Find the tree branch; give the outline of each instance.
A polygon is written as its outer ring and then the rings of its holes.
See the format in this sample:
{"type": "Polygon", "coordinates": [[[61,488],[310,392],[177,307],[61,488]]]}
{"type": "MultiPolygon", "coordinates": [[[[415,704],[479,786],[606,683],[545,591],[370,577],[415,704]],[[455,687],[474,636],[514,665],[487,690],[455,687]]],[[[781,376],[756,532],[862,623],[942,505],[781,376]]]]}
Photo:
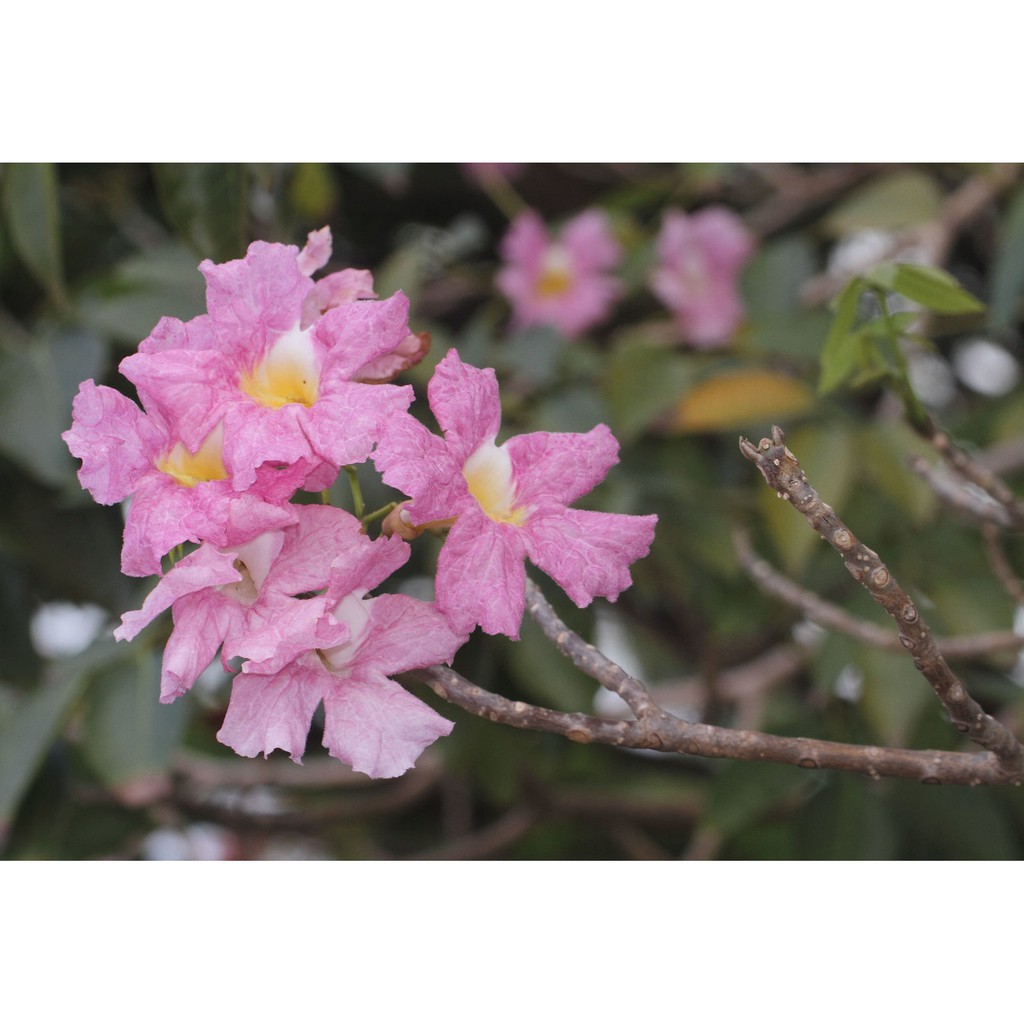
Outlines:
{"type": "MultiPolygon", "coordinates": [[[[778,597],[802,611],[814,622],[846,634],[877,648],[897,652],[905,648],[898,635],[887,629],[852,615],[840,607],[807,590],[784,576],[756,554],[747,531],[737,524],[732,535],[734,549],[741,565],[766,594],[778,597]]],[[[935,639],[936,648],[944,657],[954,659],[969,659],[1000,651],[1019,650],[1024,644],[1024,638],[1011,631],[994,631],[985,633],[935,639]]]]}
{"type": "Polygon", "coordinates": [[[631,676],[592,645],[588,643],[567,627],[557,615],[533,580],[526,579],[526,609],[558,650],[576,666],[607,689],[619,695],[638,719],[644,719],[653,715],[664,714],[663,709],[657,705],[642,682],[631,676]]]}
{"type": "Polygon", "coordinates": [[[900,642],[912,655],[915,666],[927,680],[947,711],[954,727],[994,754],[1005,779],[1024,780],[1024,750],[1016,737],[977,704],[943,658],[930,631],[913,602],[892,576],[877,554],[860,542],[810,485],[796,458],[786,446],[784,432],[775,426],[770,439],[763,437],[757,446],[741,436],[740,449],[743,455],[757,466],[767,482],[780,497],[790,501],[816,531],[839,553],[850,572],[898,624],[900,642]]]}
{"type": "Polygon", "coordinates": [[[479,687],[444,665],[407,673],[407,677],[430,687],[438,696],[479,717],[518,728],[560,734],[575,742],[672,752],[694,756],[780,763],[807,768],[834,769],[855,772],[874,778],[891,777],[934,783],[969,785],[995,784],[1019,780],[1022,776],[1009,774],[994,753],[971,753],[928,750],[916,751],[857,745],[797,737],[788,737],[688,722],[662,711],[642,721],[611,721],[580,713],[561,712],[505,698],[479,687]]]}

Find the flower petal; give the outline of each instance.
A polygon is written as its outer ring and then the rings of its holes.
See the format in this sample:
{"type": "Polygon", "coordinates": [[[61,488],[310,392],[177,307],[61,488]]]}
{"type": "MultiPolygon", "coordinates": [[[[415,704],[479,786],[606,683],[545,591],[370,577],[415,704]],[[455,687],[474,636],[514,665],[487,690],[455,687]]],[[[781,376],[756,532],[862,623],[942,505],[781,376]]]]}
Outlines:
{"type": "Polygon", "coordinates": [[[221,552],[211,545],[206,544],[179,561],[157,584],[147,596],[141,609],[124,613],[121,618],[122,625],[115,629],[114,635],[117,640],[131,640],[150,622],[182,597],[207,588],[242,580],[241,574],[234,566],[235,552],[221,552]]]}
{"type": "Polygon", "coordinates": [[[598,485],[618,461],[618,443],[606,425],[600,423],[587,433],[553,433],[539,432],[514,436],[503,445],[511,456],[515,481],[517,503],[541,511],[563,508],[598,485]]]}
{"type": "Polygon", "coordinates": [[[632,584],[628,565],[647,554],[653,539],[657,516],[637,516],[568,509],[562,513],[532,518],[522,530],[527,554],[531,561],[555,580],[579,607],[587,607],[595,596],[603,596],[612,601],[632,584]]]}
{"type": "Polygon", "coordinates": [[[428,386],[429,403],[437,421],[444,431],[456,458],[463,462],[483,441],[493,441],[499,430],[501,419],[501,407],[497,379],[494,369],[480,369],[462,362],[456,350],[451,349],[439,363],[428,386]]]}
{"type": "Polygon", "coordinates": [[[313,714],[331,680],[328,671],[311,660],[307,663],[294,665],[272,676],[238,674],[234,679],[229,704],[217,739],[243,756],[253,757],[262,752],[265,756],[279,748],[287,752],[295,763],[301,763],[313,714]]]}
{"type": "Polygon", "coordinates": [[[436,602],[456,633],[468,634],[478,625],[488,634],[504,634],[517,640],[525,606],[525,572],[523,564],[525,550],[521,528],[494,522],[479,511],[470,511],[460,516],[452,527],[438,558],[436,582],[436,602]]]}
{"type": "Polygon", "coordinates": [[[324,743],[330,754],[373,778],[390,778],[399,776],[412,767],[424,748],[453,729],[453,724],[406,691],[397,682],[375,673],[336,680],[324,693],[325,714],[324,743]]]}

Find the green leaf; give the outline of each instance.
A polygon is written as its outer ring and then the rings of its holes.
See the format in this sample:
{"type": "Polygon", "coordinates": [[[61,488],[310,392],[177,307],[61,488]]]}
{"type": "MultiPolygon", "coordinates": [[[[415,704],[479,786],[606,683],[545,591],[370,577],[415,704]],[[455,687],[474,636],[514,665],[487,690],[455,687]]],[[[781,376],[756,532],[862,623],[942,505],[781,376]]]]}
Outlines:
{"type": "Polygon", "coordinates": [[[165,315],[187,320],[205,311],[205,284],[194,252],[178,242],[170,242],[122,260],[110,275],[89,284],[79,296],[77,304],[82,321],[94,330],[119,341],[130,343],[133,348],[150,333],[160,318],[165,315]]]}
{"type": "Polygon", "coordinates": [[[835,773],[828,785],[810,802],[800,820],[800,858],[814,860],[891,859],[896,856],[897,829],[891,814],[883,801],[881,792],[865,783],[863,779],[841,773],[835,773]]]}
{"type": "Polygon", "coordinates": [[[759,762],[736,761],[727,763],[719,772],[712,787],[704,820],[718,829],[727,837],[733,836],[761,820],[782,804],[788,804],[819,784],[813,775],[793,766],[759,762]]]}
{"type": "Polygon", "coordinates": [[[604,366],[603,391],[610,410],[613,431],[624,441],[636,439],[664,415],[669,410],[692,381],[696,368],[690,360],[670,349],[636,339],[616,347],[604,366]]]}
{"type": "Polygon", "coordinates": [[[975,789],[952,786],[899,786],[893,790],[895,810],[904,833],[913,845],[899,854],[902,859],[971,859],[988,860],[1021,858],[1021,846],[1003,809],[999,807],[993,793],[983,787],[975,789]]]}
{"type": "Polygon", "coordinates": [[[837,237],[861,230],[891,230],[923,223],[935,218],[939,212],[944,194],[931,176],[919,170],[898,170],[883,176],[863,186],[834,208],[825,221],[825,229],[837,237]]]}
{"type": "Polygon", "coordinates": [[[863,279],[855,277],[849,281],[835,301],[834,319],[825,341],[821,356],[821,373],[819,381],[819,393],[825,394],[835,389],[862,364],[861,344],[851,335],[857,319],[860,299],[867,287],[863,279]]]}
{"type": "Polygon", "coordinates": [[[60,215],[57,172],[52,164],[15,163],[7,165],[3,191],[3,207],[4,217],[13,247],[30,272],[48,291],[52,299],[62,306],[65,302],[60,226],[60,215]]]}
{"type": "Polygon", "coordinates": [[[872,269],[866,276],[868,281],[884,289],[898,293],[932,311],[949,314],[960,314],[978,312],[984,310],[984,305],[961,286],[951,274],[937,267],[922,264],[900,263],[884,263],[872,269]]]}
{"type": "Polygon", "coordinates": [[[858,652],[857,663],[863,675],[862,710],[881,742],[895,747],[909,744],[916,721],[929,704],[938,704],[925,678],[915,669],[909,656],[865,647],[858,652]]]}
{"type": "Polygon", "coordinates": [[[248,240],[248,211],[249,171],[244,164],[155,164],[153,168],[159,199],[168,219],[182,238],[202,257],[220,262],[244,256],[248,240]]]}
{"type": "Polygon", "coordinates": [[[0,845],[2,845],[19,804],[85,685],[91,671],[115,657],[113,638],[93,644],[84,654],[52,664],[47,680],[36,689],[25,694],[10,713],[0,722],[0,845]]]}
{"type": "Polygon", "coordinates": [[[1022,290],[1024,286],[1024,188],[1020,188],[1014,195],[1000,231],[991,273],[990,314],[989,322],[993,328],[1006,329],[1017,322],[1022,290]]]}
{"type": "Polygon", "coordinates": [[[160,657],[158,653],[144,653],[121,662],[96,678],[90,690],[85,711],[83,752],[98,775],[127,801],[146,796],[152,783],[165,775],[171,756],[181,741],[189,712],[188,702],[180,701],[167,705],[159,703],[160,657]]]}
{"type": "Polygon", "coordinates": [[[59,435],[71,426],[71,403],[82,380],[100,375],[105,362],[106,346],[94,335],[86,331],[68,331],[54,336],[33,338],[24,349],[0,352],[0,452],[42,482],[58,486],[72,481],[75,464],[59,435]]]}

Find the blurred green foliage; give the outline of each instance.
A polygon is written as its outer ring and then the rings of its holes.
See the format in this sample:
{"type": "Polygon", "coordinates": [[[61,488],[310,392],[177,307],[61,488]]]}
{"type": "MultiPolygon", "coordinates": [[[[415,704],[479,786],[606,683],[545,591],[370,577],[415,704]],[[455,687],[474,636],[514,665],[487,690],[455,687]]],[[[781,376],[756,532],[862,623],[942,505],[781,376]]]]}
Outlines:
{"type": "MultiPolygon", "coordinates": [[[[1018,789],[968,790],[587,746],[482,721],[421,692],[457,725],[405,779],[371,783],[325,757],[314,729],[302,768],[278,754],[250,763],[215,743],[229,683],[216,673],[170,708],[156,703],[160,646],[169,626],[156,624],[130,645],[112,643],[110,628],[153,584],[119,576],[120,509],[99,507],[77,485],[75,464],[60,440],[79,381],[89,377],[132,393],[115,368],[164,314],[188,319],[205,308],[199,261],[239,258],[252,239],[297,243],[327,222],[335,236],[331,269],[369,267],[382,296],[400,288],[412,299],[411,326],[434,336],[429,358],[406,376],[420,393],[449,345],[471,363],[498,368],[508,433],[612,426],[622,444],[621,462],[583,506],[661,517],[654,546],[617,605],[578,610],[535,573],[565,621],[708,722],[840,741],[954,749],[961,744],[910,661],[832,634],[818,640],[797,673],[740,703],[719,692],[720,675],[789,640],[803,615],[758,593],[731,551],[730,524],[737,517],[750,525],[760,552],[796,580],[872,623],[885,618],[787,504],[777,501],[735,447],[738,432],[760,437],[779,421],[818,491],[885,560],[942,634],[1011,629],[1017,606],[992,577],[975,525],[941,505],[905,461],[926,450],[904,421],[908,393],[972,450],[1012,446],[1024,435],[1024,387],[1003,377],[986,393],[967,383],[956,359],[969,339],[987,338],[1019,369],[1024,268],[1024,185],[1012,175],[953,237],[941,270],[909,266],[897,258],[899,235],[940,219],[950,194],[990,170],[979,166],[849,167],[827,190],[815,187],[823,168],[740,165],[526,165],[499,189],[457,165],[18,165],[0,167],[0,831],[6,858],[126,858],[161,855],[153,836],[174,832],[179,856],[197,853],[212,833],[222,856],[384,858],[426,855],[525,858],[1018,858],[1024,851],[1024,797],[1018,789]],[[594,204],[608,210],[624,248],[624,293],[607,323],[572,343],[548,328],[510,331],[507,306],[492,286],[511,196],[555,223],[594,204]],[[727,348],[699,352],[684,345],[646,284],[663,211],[726,203],[760,235],[742,281],[746,323],[727,348]],[[28,639],[31,617],[56,601],[101,606],[109,622],[84,652],[45,655],[28,639]],[[839,268],[839,250],[866,234],[891,240],[891,253],[852,270],[839,268]],[[928,367],[946,382],[941,395],[919,385],[928,367]]],[[[454,661],[462,675],[505,696],[567,710],[605,711],[596,685],[574,669],[526,621],[520,643],[475,635],[454,661]]],[[[1024,710],[1011,653],[956,664],[984,706],[1015,721],[1024,710]]],[[[424,537],[400,579],[412,593],[429,584],[438,543],[424,537]]],[[[369,508],[394,498],[367,465],[359,475],[369,508]]],[[[1020,540],[1008,537],[1010,563],[1024,566],[1020,540]]],[[[342,481],[331,492],[336,504],[351,501],[342,481]]],[[[1006,464],[1012,483],[1024,454],[1006,464]]]]}

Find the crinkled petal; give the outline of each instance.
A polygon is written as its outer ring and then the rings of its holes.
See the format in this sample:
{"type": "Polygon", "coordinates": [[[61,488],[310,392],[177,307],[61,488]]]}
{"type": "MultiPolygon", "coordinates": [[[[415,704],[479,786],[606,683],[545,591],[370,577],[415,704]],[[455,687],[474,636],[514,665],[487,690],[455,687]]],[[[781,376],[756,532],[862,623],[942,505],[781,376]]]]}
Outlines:
{"type": "Polygon", "coordinates": [[[214,322],[206,313],[184,322],[175,317],[164,316],[160,318],[150,335],[139,344],[138,351],[149,354],[174,349],[182,349],[195,351],[219,348],[219,336],[214,322]]]}
{"type": "Polygon", "coordinates": [[[119,392],[105,386],[98,386],[90,379],[82,383],[73,402],[73,426],[61,435],[73,455],[83,461],[78,476],[81,485],[90,492],[97,502],[107,505],[119,502],[132,492],[141,478],[153,469],[153,461],[164,441],[163,437],[138,406],[119,392]]]}
{"type": "Polygon", "coordinates": [[[454,633],[445,617],[432,604],[401,594],[385,594],[369,600],[370,628],[347,667],[353,674],[375,670],[387,676],[442,663],[449,664],[466,639],[466,634],[454,633]]]}
{"type": "Polygon", "coordinates": [[[332,678],[325,668],[311,658],[301,664],[293,665],[275,675],[269,676],[239,674],[234,678],[229,704],[217,739],[242,756],[253,757],[262,752],[265,756],[279,748],[287,752],[295,763],[301,763],[313,714],[332,678]]]}
{"type": "Polygon", "coordinates": [[[217,264],[205,259],[199,268],[207,280],[207,309],[221,332],[224,348],[233,350],[243,346],[251,356],[261,357],[266,346],[298,325],[304,299],[314,285],[300,270],[297,262],[298,250],[296,246],[258,241],[250,245],[244,258],[217,264]]]}
{"type": "Polygon", "coordinates": [[[373,778],[390,778],[400,776],[411,767],[425,748],[437,739],[450,733],[453,725],[391,679],[377,673],[368,673],[335,680],[324,692],[325,719],[324,744],[331,755],[373,778]]]}
{"type": "Polygon", "coordinates": [[[348,268],[327,276],[316,282],[304,302],[300,328],[305,329],[328,310],[336,306],[364,299],[376,299],[376,293],[373,288],[373,279],[370,270],[348,268]]]}
{"type": "Polygon", "coordinates": [[[210,545],[204,545],[179,561],[157,584],[147,596],[141,609],[124,613],[121,618],[122,624],[113,633],[117,640],[131,640],[150,622],[182,597],[204,589],[241,580],[241,575],[234,565],[234,553],[220,551],[210,545]]]}
{"type": "Polygon", "coordinates": [[[223,647],[226,658],[241,657],[248,659],[242,667],[242,674],[274,675],[310,651],[334,647],[349,640],[351,633],[348,625],[337,620],[330,614],[326,600],[322,597],[298,599],[273,594],[265,588],[260,601],[250,609],[247,632],[229,638],[223,647]]]}
{"type": "Polygon", "coordinates": [[[179,544],[189,541],[209,541],[223,544],[224,536],[221,524],[212,524],[207,536],[198,536],[189,521],[195,507],[194,489],[181,487],[165,474],[155,471],[139,481],[126,514],[121,561],[121,571],[128,576],[145,576],[161,574],[161,558],[179,544]]]}
{"type": "Polygon", "coordinates": [[[599,424],[587,433],[556,433],[538,432],[511,437],[504,445],[511,458],[516,486],[516,503],[538,511],[547,511],[564,507],[599,484],[618,461],[618,443],[606,425],[599,424]]]}
{"type": "Polygon", "coordinates": [[[494,522],[480,512],[471,511],[459,516],[449,533],[438,558],[435,590],[437,607],[443,612],[456,633],[468,634],[478,625],[488,634],[504,634],[517,640],[525,605],[525,572],[523,564],[525,550],[521,528],[494,522]]]}
{"type": "Polygon", "coordinates": [[[333,243],[331,230],[328,225],[322,228],[308,233],[306,244],[297,257],[297,262],[300,272],[307,276],[311,276],[316,271],[326,265],[331,256],[333,243]]]}
{"type": "Polygon", "coordinates": [[[328,585],[332,561],[352,549],[359,549],[372,543],[364,534],[361,522],[348,512],[331,506],[304,505],[296,506],[299,524],[286,532],[284,545],[274,562],[264,585],[270,590],[292,596],[302,593],[319,591],[328,585]]]}
{"type": "Polygon", "coordinates": [[[310,411],[306,406],[292,402],[277,409],[247,402],[235,405],[227,413],[224,420],[223,462],[230,475],[232,486],[242,492],[255,484],[259,467],[265,463],[287,465],[318,466],[322,460],[311,444],[305,430],[310,418],[310,411]]]}
{"type": "Polygon", "coordinates": [[[339,381],[323,389],[320,398],[304,422],[304,427],[313,451],[321,458],[335,466],[357,464],[365,461],[380,438],[388,421],[404,414],[415,397],[412,386],[383,384],[376,385],[339,381]]]}
{"type": "Polygon", "coordinates": [[[183,596],[173,604],[174,628],[164,650],[161,677],[160,702],[169,703],[189,690],[197,678],[212,662],[225,639],[245,628],[248,612],[246,606],[214,589],[207,589],[183,596]]]}
{"type": "Polygon", "coordinates": [[[164,351],[138,352],[121,359],[119,372],[134,384],[148,410],[157,410],[194,453],[223,417],[227,407],[230,393],[225,382],[234,382],[236,373],[227,357],[222,353],[210,350],[169,349],[164,351]]]}
{"type": "Polygon", "coordinates": [[[632,584],[628,565],[647,554],[653,539],[657,516],[636,516],[569,509],[562,513],[531,518],[522,531],[527,554],[531,561],[555,580],[579,607],[587,607],[595,596],[603,596],[612,601],[632,584]]]}
{"type": "Polygon", "coordinates": [[[328,604],[334,604],[355,590],[367,591],[372,590],[407,562],[411,554],[410,546],[398,536],[382,537],[372,541],[364,536],[336,555],[330,567],[330,583],[327,593],[328,604]]]}
{"type": "Polygon", "coordinates": [[[369,302],[349,302],[333,307],[314,323],[311,329],[313,337],[326,353],[321,374],[321,389],[330,380],[351,379],[362,366],[397,349],[409,334],[408,317],[409,300],[403,293],[398,292],[389,299],[369,302]]]}
{"type": "Polygon", "coordinates": [[[409,496],[414,501],[409,510],[412,521],[417,524],[446,519],[468,507],[473,501],[461,472],[462,462],[450,450],[444,438],[432,433],[410,414],[393,417],[387,424],[377,448],[371,456],[385,483],[409,496]]]}
{"type": "Polygon", "coordinates": [[[353,376],[355,380],[368,383],[384,383],[390,381],[400,373],[413,367],[423,360],[430,348],[431,336],[429,331],[409,334],[393,352],[377,358],[358,369],[353,376]]]}
{"type": "Polygon", "coordinates": [[[481,369],[463,363],[455,349],[451,349],[439,363],[428,386],[429,404],[437,421],[444,431],[455,456],[463,462],[483,441],[494,441],[501,423],[501,408],[497,378],[492,368],[481,369]]]}

